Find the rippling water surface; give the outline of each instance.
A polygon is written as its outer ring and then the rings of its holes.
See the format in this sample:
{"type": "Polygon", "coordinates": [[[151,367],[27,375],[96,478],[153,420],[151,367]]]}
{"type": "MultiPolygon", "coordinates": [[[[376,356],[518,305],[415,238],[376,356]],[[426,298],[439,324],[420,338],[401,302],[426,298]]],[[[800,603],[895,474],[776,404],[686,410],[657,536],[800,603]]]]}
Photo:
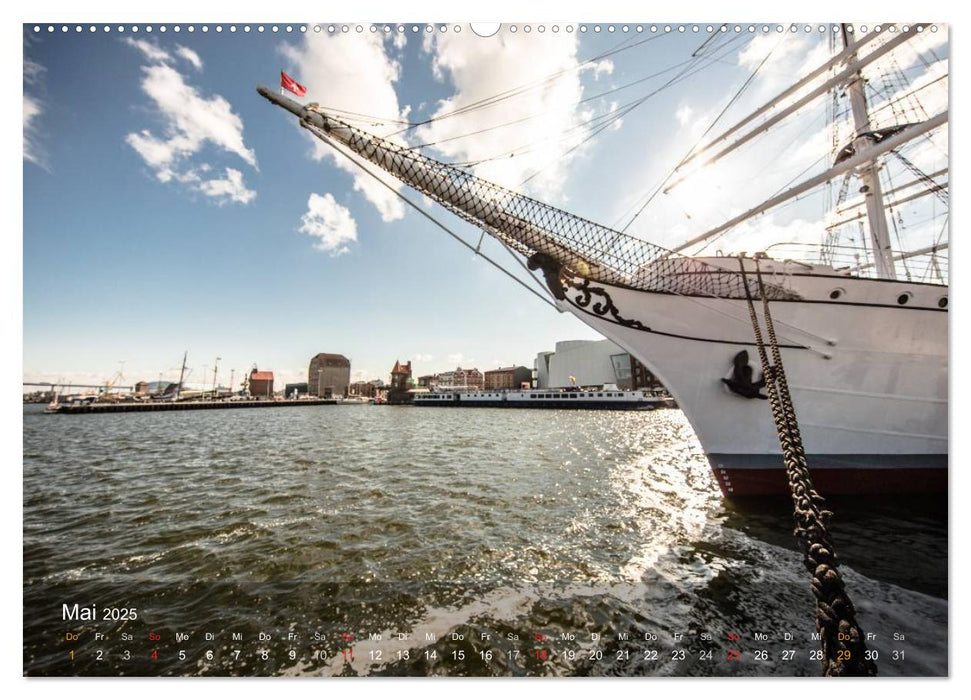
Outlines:
{"type": "MultiPolygon", "coordinates": [[[[732,504],[723,501],[692,430],[680,411],[618,412],[354,406],[76,416],[46,415],[33,406],[24,410],[24,672],[29,674],[620,675],[815,675],[813,602],[792,534],[786,499],[732,504]],[[99,622],[62,621],[64,604],[98,605],[99,622]],[[101,621],[104,608],[137,608],[136,620],[101,621]],[[726,660],[729,634],[740,635],[741,662],[726,660]]],[[[849,588],[884,675],[947,674],[947,501],[853,499],[834,502],[833,533],[849,588]]]]}

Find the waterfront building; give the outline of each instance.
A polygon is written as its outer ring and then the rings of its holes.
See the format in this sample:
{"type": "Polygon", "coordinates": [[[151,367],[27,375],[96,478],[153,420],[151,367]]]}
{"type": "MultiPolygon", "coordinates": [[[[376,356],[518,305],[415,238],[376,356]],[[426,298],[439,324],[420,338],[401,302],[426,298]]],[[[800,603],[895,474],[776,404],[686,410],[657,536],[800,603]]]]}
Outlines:
{"type": "Polygon", "coordinates": [[[512,367],[499,368],[495,370],[487,370],[483,375],[483,387],[486,391],[495,389],[499,390],[504,389],[521,389],[524,383],[529,387],[532,379],[532,370],[524,366],[516,366],[512,367]]]}
{"type": "Polygon", "coordinates": [[[412,375],[411,363],[409,360],[406,364],[402,364],[397,359],[395,364],[391,371],[391,389],[406,391],[410,388],[409,386],[412,375]]]}
{"type": "Polygon", "coordinates": [[[134,394],[138,396],[147,396],[150,392],[149,383],[145,381],[138,381],[134,386],[134,394]]]}
{"type": "Polygon", "coordinates": [[[370,398],[376,398],[379,389],[379,385],[373,381],[357,381],[349,385],[349,394],[353,396],[360,396],[370,398]]]}
{"type": "Polygon", "coordinates": [[[249,376],[248,390],[251,397],[273,397],[274,385],[274,376],[272,372],[268,371],[260,371],[254,367],[249,376]]]}
{"type": "Polygon", "coordinates": [[[336,396],[347,396],[350,383],[350,360],[343,355],[327,353],[319,353],[311,359],[308,372],[308,387],[311,395],[323,398],[332,398],[336,396]]]}
{"type": "Polygon", "coordinates": [[[453,371],[444,372],[437,375],[437,388],[441,390],[482,390],[484,385],[483,374],[476,368],[464,369],[460,367],[453,371]]]}
{"type": "Polygon", "coordinates": [[[575,385],[585,387],[614,384],[621,390],[641,388],[661,388],[660,383],[644,366],[619,346],[608,340],[595,341],[574,340],[557,342],[554,351],[545,351],[538,354],[535,363],[537,388],[555,388],[575,385]]]}
{"type": "Polygon", "coordinates": [[[410,361],[403,365],[397,359],[391,371],[391,379],[390,388],[387,395],[387,400],[389,404],[394,404],[411,403],[412,397],[410,392],[412,380],[412,369],[410,361]]]}

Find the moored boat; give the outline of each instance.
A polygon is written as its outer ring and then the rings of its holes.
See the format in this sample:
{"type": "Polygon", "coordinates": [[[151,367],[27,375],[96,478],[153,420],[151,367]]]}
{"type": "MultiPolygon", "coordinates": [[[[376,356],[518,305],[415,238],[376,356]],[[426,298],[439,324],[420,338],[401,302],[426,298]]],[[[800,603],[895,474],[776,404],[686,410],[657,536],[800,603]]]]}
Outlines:
{"type": "Polygon", "coordinates": [[[415,392],[413,404],[417,406],[464,407],[558,409],[619,410],[650,410],[674,405],[670,397],[659,396],[643,390],[625,391],[605,389],[589,390],[575,388],[477,391],[459,392],[445,391],[415,392]]]}

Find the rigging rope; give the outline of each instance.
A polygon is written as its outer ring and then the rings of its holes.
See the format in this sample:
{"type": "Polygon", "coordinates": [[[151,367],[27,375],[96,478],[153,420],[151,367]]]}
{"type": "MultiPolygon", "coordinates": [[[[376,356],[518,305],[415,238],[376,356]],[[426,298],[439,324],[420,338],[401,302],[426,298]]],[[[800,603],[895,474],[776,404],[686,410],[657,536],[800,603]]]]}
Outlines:
{"type": "Polygon", "coordinates": [[[855,618],[856,612],[837,567],[838,560],[827,529],[832,512],[824,509],[824,500],[813,488],[792,399],[789,391],[767,298],[763,294],[763,282],[759,262],[755,260],[757,281],[763,304],[763,316],[772,356],[770,365],[743,258],[739,256],[741,275],[772,413],[780,441],[794,508],[795,534],[802,547],[805,567],[812,575],[811,587],[816,601],[816,625],[822,649],[821,665],[823,676],[875,676],[877,671],[875,663],[868,657],[864,634],[855,618]]]}
{"type": "Polygon", "coordinates": [[[577,106],[629,88],[662,75],[694,61],[693,57],[691,58],[627,83],[581,99],[571,105],[566,109],[543,111],[473,131],[447,137],[434,141],[419,144],[409,147],[414,150],[438,145],[494,130],[521,123],[546,115],[555,113],[572,112],[577,106]]]}
{"type": "Polygon", "coordinates": [[[696,142],[654,190],[627,223],[620,230],[624,233],[643,212],[668,181],[672,178],[681,166],[688,160],[704,139],[722,118],[729,109],[743,94],[771,56],[782,40],[771,49],[706,129],[696,142]]]}
{"type": "MultiPolygon", "coordinates": [[[[683,81],[717,61],[719,57],[695,53],[691,58],[649,77],[660,75],[681,66],[686,67],[666,83],[642,96],[621,105],[612,110],[595,116],[561,131],[558,140],[562,141],[572,132],[577,131],[582,132],[587,126],[592,125],[593,130],[578,143],[558,154],[519,183],[517,187],[524,185],[590,141],[611,126],[615,125],[631,112],[659,93],[683,81]]],[[[468,162],[454,164],[463,167],[469,167],[503,158],[520,156],[537,150],[537,146],[556,137],[545,137],[493,155],[468,162]]],[[[733,37],[722,49],[728,46],[739,37],[733,37]]],[[[585,99],[575,103],[574,107],[586,101],[585,99]]]]}
{"type": "Polygon", "coordinates": [[[551,306],[558,311],[555,303],[532,287],[481,251],[478,246],[472,246],[444,224],[412,201],[365,166],[357,159],[315,127],[302,120],[301,125],[326,142],[386,188],[392,192],[406,204],[451,236],[460,243],[474,252],[476,256],[481,257],[509,277],[518,283],[545,303],[551,306]]]}
{"type": "Polygon", "coordinates": [[[592,65],[606,58],[667,35],[664,34],[653,35],[632,43],[633,38],[624,40],[611,49],[574,65],[554,72],[544,77],[475,101],[453,110],[409,125],[386,136],[387,138],[424,125],[459,115],[478,109],[491,106],[551,83],[564,74],[580,70],[588,65],[592,65]]]}

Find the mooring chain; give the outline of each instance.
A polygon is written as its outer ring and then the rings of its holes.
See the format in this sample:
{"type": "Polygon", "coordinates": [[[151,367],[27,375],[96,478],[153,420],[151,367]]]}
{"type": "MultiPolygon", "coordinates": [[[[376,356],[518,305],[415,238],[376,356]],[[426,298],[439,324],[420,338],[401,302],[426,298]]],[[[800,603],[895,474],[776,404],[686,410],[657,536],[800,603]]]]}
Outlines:
{"type": "Polygon", "coordinates": [[[822,671],[824,676],[876,676],[876,665],[868,656],[863,633],[855,619],[855,609],[846,592],[843,580],[838,570],[838,560],[826,527],[832,513],[824,508],[824,500],[813,488],[795,413],[784,370],[758,260],[756,260],[756,273],[772,360],[770,364],[754,302],[748,282],[744,261],[740,258],[741,274],[770,404],[780,442],[794,506],[795,534],[803,549],[805,566],[812,576],[811,586],[816,602],[816,625],[822,648],[822,671]]]}

